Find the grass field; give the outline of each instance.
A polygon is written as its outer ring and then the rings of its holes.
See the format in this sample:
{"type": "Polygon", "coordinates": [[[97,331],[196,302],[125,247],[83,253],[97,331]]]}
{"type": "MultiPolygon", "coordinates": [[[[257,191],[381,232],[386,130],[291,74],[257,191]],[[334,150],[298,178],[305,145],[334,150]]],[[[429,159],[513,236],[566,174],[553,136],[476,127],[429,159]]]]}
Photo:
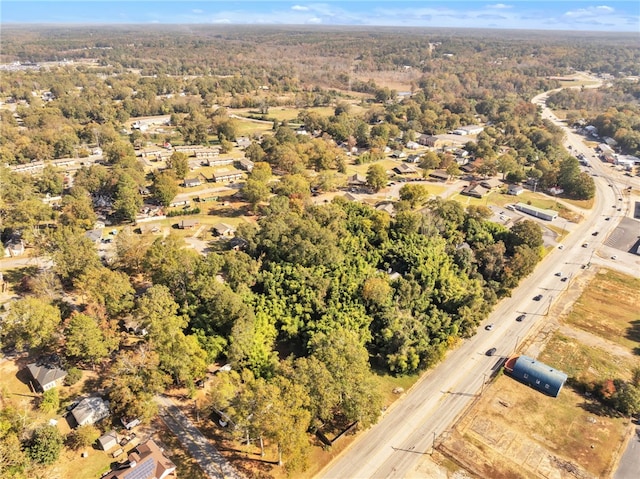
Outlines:
{"type": "Polygon", "coordinates": [[[563,389],[558,398],[548,397],[506,376],[500,376],[485,392],[473,409],[458,425],[453,433],[443,442],[443,451],[454,456],[479,477],[505,478],[528,477],[562,477],[562,470],[568,466],[576,470],[576,477],[582,477],[583,470],[596,477],[607,477],[613,467],[617,448],[624,437],[627,423],[625,419],[594,415],[590,410],[589,401],[567,388],[563,389]]]}
{"type": "Polygon", "coordinates": [[[571,312],[563,321],[567,324],[607,339],[626,348],[640,352],[640,311],[638,307],[640,303],[640,279],[631,277],[612,271],[604,271],[597,275],[580,297],[571,312]]]}

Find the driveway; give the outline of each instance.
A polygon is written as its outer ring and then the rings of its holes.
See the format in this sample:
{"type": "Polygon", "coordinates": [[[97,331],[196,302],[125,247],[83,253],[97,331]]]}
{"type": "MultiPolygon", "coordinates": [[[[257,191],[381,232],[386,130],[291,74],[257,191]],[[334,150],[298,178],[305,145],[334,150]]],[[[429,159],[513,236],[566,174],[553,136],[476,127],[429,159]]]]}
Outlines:
{"type": "Polygon", "coordinates": [[[236,470],[235,470],[208,440],[179,409],[170,399],[164,396],[156,396],[156,402],[159,404],[161,411],[160,415],[167,426],[176,436],[189,453],[198,463],[207,476],[212,479],[246,479],[236,470]]]}

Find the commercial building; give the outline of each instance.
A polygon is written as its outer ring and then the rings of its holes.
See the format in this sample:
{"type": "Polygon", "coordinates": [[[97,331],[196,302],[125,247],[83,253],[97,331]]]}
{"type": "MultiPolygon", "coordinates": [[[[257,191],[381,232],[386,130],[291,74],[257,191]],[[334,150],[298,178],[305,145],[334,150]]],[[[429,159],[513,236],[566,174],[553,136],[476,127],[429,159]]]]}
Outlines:
{"type": "Polygon", "coordinates": [[[528,356],[519,356],[510,359],[506,362],[505,367],[506,372],[512,377],[529,386],[552,397],[557,397],[561,389],[568,378],[567,374],[553,368],[528,356]]]}

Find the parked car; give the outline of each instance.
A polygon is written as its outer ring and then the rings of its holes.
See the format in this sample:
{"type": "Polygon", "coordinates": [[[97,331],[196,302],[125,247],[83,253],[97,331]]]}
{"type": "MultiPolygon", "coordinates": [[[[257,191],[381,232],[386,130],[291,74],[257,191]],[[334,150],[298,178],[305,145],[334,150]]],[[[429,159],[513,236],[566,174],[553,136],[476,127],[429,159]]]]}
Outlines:
{"type": "Polygon", "coordinates": [[[613,255],[611,258],[612,260],[616,260],[617,259],[617,255],[613,255]]]}
{"type": "Polygon", "coordinates": [[[519,315],[516,319],[516,321],[521,322],[525,319],[526,319],[526,315],[524,314],[519,315]]]}
{"type": "Polygon", "coordinates": [[[558,277],[562,276],[562,272],[558,272],[554,274],[556,275],[554,276],[558,276],[558,277]]]}
{"type": "Polygon", "coordinates": [[[489,325],[485,326],[485,330],[491,331],[492,330],[494,326],[493,323],[491,324],[487,324],[489,325]]]}
{"type": "Polygon", "coordinates": [[[566,282],[568,279],[568,277],[565,277],[561,278],[562,283],[563,282],[566,282]]]}
{"type": "Polygon", "coordinates": [[[590,245],[587,243],[583,243],[582,246],[584,248],[586,248],[590,245]]]}
{"type": "Polygon", "coordinates": [[[533,299],[535,301],[540,301],[542,299],[543,295],[539,294],[540,295],[536,295],[533,299]]]}
{"type": "Polygon", "coordinates": [[[600,232],[596,231],[592,233],[592,236],[597,236],[599,233],[600,232]]]}
{"type": "Polygon", "coordinates": [[[486,355],[488,356],[492,356],[496,353],[497,349],[496,348],[492,348],[488,350],[487,349],[486,355]]]}
{"type": "Polygon", "coordinates": [[[564,245],[563,244],[559,244],[558,247],[558,249],[562,250],[564,247],[564,245]]]}

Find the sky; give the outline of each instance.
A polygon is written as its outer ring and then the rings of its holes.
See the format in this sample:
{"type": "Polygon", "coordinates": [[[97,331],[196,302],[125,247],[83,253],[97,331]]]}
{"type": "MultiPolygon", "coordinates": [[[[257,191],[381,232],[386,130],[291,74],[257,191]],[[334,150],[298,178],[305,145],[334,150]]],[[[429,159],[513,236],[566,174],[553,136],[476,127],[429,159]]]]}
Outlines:
{"type": "Polygon", "coordinates": [[[339,0],[310,1],[300,0],[215,0],[201,1],[179,0],[115,0],[107,1],[93,0],[41,1],[19,0],[0,0],[0,16],[2,24],[28,23],[33,24],[243,24],[270,25],[334,25],[481,28],[623,32],[640,33],[640,0],[584,0],[530,1],[514,0],[501,2],[474,0],[398,0],[394,1],[358,0],[345,1],[339,0]]]}

